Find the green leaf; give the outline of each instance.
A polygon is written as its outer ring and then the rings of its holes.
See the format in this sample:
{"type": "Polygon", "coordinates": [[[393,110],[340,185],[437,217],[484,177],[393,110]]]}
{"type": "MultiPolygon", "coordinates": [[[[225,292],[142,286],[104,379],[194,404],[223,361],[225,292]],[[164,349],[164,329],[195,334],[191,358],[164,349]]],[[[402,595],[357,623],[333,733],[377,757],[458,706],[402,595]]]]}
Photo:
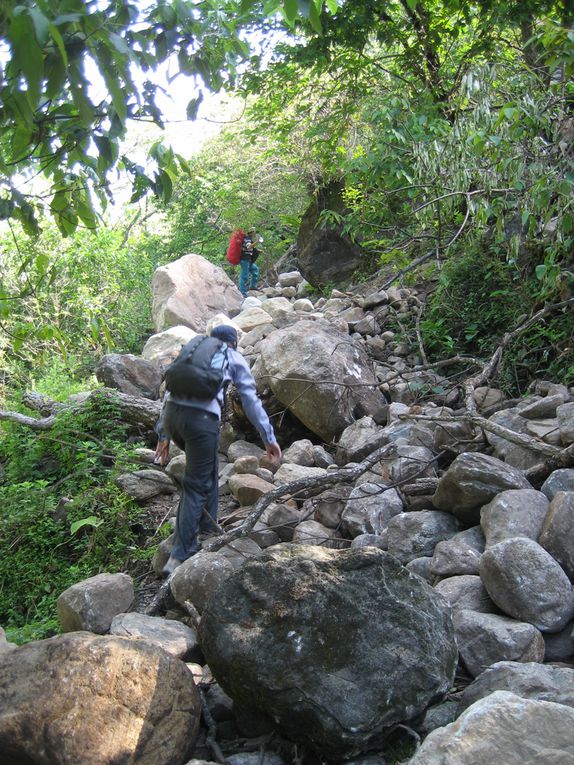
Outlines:
{"type": "Polygon", "coordinates": [[[299,7],[298,0],[283,0],[283,8],[285,17],[289,24],[292,25],[298,14],[299,7]]]}
{"type": "Polygon", "coordinates": [[[87,228],[94,229],[97,227],[97,217],[93,209],[87,201],[81,201],[76,205],[76,209],[79,217],[87,228]]]}
{"type": "Polygon", "coordinates": [[[35,265],[37,269],[41,274],[46,272],[50,262],[48,255],[44,253],[40,253],[35,259],[35,265]]]}
{"type": "Polygon", "coordinates": [[[189,101],[186,108],[186,115],[188,120],[194,120],[196,119],[199,107],[203,100],[203,94],[201,90],[197,97],[194,98],[189,101]]]}
{"type": "Polygon", "coordinates": [[[112,148],[110,139],[106,136],[94,136],[93,140],[98,150],[99,155],[105,160],[108,165],[112,163],[112,148]]]}
{"type": "Polygon", "coordinates": [[[123,38],[116,34],[110,33],[108,37],[109,41],[119,53],[127,58],[131,57],[131,52],[129,47],[123,38]]]}
{"type": "Polygon", "coordinates": [[[10,41],[13,59],[22,72],[26,80],[28,87],[26,94],[31,107],[34,108],[38,102],[40,94],[44,70],[44,58],[33,31],[31,19],[27,16],[19,15],[13,18],[9,30],[10,41]]]}
{"type": "Polygon", "coordinates": [[[31,147],[32,136],[35,134],[25,127],[16,127],[12,136],[11,146],[13,161],[17,161],[23,158],[21,156],[30,151],[31,147]]]}
{"type": "Polygon", "coordinates": [[[547,266],[544,264],[540,264],[536,266],[535,271],[536,278],[541,281],[543,280],[546,274],[547,270],[547,266]]]}
{"type": "Polygon", "coordinates": [[[322,35],[322,26],[319,13],[315,3],[311,3],[309,10],[309,20],[313,28],[318,34],[322,35]]]}
{"type": "Polygon", "coordinates": [[[173,184],[169,174],[163,170],[160,170],[156,177],[154,185],[154,190],[157,196],[162,198],[165,203],[169,202],[172,194],[173,184]]]}
{"type": "Polygon", "coordinates": [[[100,519],[95,516],[90,516],[74,522],[70,525],[70,533],[73,535],[77,533],[80,529],[86,526],[90,526],[94,528],[97,528],[103,524],[103,519],[100,519]]]}
{"type": "Polygon", "coordinates": [[[46,96],[50,99],[57,98],[61,92],[66,80],[66,63],[58,56],[53,56],[46,60],[46,76],[47,80],[46,87],[46,96]]]}
{"type": "Polygon", "coordinates": [[[407,0],[407,3],[411,11],[415,11],[418,4],[418,0],[407,0]]]}
{"type": "Polygon", "coordinates": [[[68,197],[66,193],[62,192],[57,192],[52,199],[50,206],[53,211],[60,212],[64,210],[68,207],[69,203],[68,197]]]}
{"type": "Polygon", "coordinates": [[[42,47],[46,44],[48,37],[50,25],[49,21],[40,10],[37,6],[31,6],[28,11],[32,21],[37,41],[42,47]]]}
{"type": "Polygon", "coordinates": [[[327,7],[332,14],[334,14],[338,11],[339,7],[338,0],[326,0],[326,3],[327,7]]]}
{"type": "Polygon", "coordinates": [[[55,24],[49,24],[49,30],[50,34],[59,51],[64,67],[67,67],[68,63],[68,58],[67,53],[64,42],[59,30],[55,24]]]}

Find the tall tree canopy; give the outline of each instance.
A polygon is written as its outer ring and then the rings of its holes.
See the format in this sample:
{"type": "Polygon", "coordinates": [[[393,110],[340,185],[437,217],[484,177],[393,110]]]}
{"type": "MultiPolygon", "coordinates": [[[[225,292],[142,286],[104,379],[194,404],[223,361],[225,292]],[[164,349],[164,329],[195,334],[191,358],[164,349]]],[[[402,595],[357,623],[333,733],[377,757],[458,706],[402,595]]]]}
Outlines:
{"type": "MultiPolygon", "coordinates": [[[[217,91],[226,79],[232,78],[237,64],[248,56],[249,49],[240,32],[250,22],[253,3],[174,1],[129,2],[125,0],[7,0],[0,5],[0,45],[4,52],[0,61],[0,219],[18,218],[30,233],[37,229],[38,211],[46,203],[63,233],[72,233],[79,221],[91,228],[96,223],[91,194],[95,191],[105,203],[110,171],[118,165],[134,177],[134,200],[150,188],[159,195],[168,198],[179,158],[159,144],[151,150],[155,168],[150,174],[119,152],[128,119],[151,121],[161,126],[163,118],[156,104],[157,86],[152,79],[153,70],[170,59],[176,59],[180,73],[195,77],[197,84],[217,91]],[[46,177],[50,183],[44,200],[21,186],[23,179],[46,177]]],[[[201,98],[201,90],[188,104],[188,117],[194,118],[201,98]]],[[[280,3],[272,3],[268,13],[277,9],[280,3]]]]}

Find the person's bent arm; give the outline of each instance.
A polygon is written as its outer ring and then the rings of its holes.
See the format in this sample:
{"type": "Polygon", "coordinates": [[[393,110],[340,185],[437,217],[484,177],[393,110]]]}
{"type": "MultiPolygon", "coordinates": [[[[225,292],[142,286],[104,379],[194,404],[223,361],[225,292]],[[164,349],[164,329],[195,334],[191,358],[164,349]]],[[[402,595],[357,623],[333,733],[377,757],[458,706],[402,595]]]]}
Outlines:
{"type": "Polygon", "coordinates": [[[241,355],[236,352],[232,352],[230,362],[230,374],[240,396],[244,412],[252,424],[257,430],[265,446],[267,455],[271,461],[278,464],[281,458],[281,449],[276,440],[273,428],[257,393],[255,381],[247,364],[241,355]]]}

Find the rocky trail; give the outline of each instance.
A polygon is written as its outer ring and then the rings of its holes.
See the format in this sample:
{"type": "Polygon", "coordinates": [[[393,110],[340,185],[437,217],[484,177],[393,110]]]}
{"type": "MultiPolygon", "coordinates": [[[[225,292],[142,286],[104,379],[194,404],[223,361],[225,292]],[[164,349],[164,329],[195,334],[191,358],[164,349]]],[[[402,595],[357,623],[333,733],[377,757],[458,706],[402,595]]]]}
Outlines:
{"type": "MultiPolygon", "coordinates": [[[[62,635],[16,648],[4,641],[0,650],[0,753],[0,763],[93,763],[293,765],[346,762],[355,765],[445,765],[574,763],[574,588],[574,391],[558,381],[535,380],[525,397],[511,401],[495,385],[495,374],[506,341],[490,360],[459,359],[457,376],[442,376],[447,363],[429,365],[416,330],[423,293],[411,288],[367,286],[311,300],[304,278],[294,269],[277,274],[277,283],[244,300],[223,271],[192,254],[155,272],[153,288],[155,330],[138,357],[111,355],[102,359],[97,376],[106,387],[89,395],[112,399],[141,441],[133,451],[138,465],[118,476],[118,486],[140,504],[149,543],[157,544],[151,571],[100,574],[63,592],[57,602],[62,635]],[[220,533],[203,540],[202,549],[164,581],[160,574],[172,544],[160,530],[175,513],[185,458],[174,449],[165,471],[153,464],[152,431],[160,409],[161,369],[194,334],[228,321],[234,324],[283,449],[282,465],[273,469],[231,395],[228,416],[220,431],[220,533]]],[[[27,427],[49,427],[58,410],[45,405],[40,417],[27,427]]]]}

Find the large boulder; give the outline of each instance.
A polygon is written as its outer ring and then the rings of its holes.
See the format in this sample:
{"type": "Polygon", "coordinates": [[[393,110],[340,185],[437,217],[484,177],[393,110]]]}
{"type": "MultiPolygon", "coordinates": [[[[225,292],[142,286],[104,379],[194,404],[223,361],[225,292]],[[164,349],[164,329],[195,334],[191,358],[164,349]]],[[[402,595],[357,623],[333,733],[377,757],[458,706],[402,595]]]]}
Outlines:
{"type": "Polygon", "coordinates": [[[497,691],[469,707],[455,722],[431,732],[417,752],[407,765],[469,765],[503,763],[507,765],[571,765],[574,761],[574,738],[571,733],[574,722],[574,710],[569,707],[551,702],[528,700],[504,691],[497,691]]]}
{"type": "Polygon", "coordinates": [[[396,489],[387,487],[381,484],[363,483],[352,490],[340,518],[343,532],[352,537],[367,533],[380,534],[388,525],[390,519],[403,512],[403,503],[396,489]]]}
{"type": "Polygon", "coordinates": [[[574,491],[558,492],[550,504],[549,510],[544,522],[539,541],[542,546],[558,561],[571,581],[574,581],[574,491]]]}
{"type": "Polygon", "coordinates": [[[301,321],[296,324],[273,333],[261,342],[261,354],[253,369],[254,374],[270,387],[275,397],[295,415],[307,428],[327,442],[332,440],[357,419],[369,414],[379,423],[386,419],[387,406],[364,349],[325,321],[301,321]]]}
{"type": "Polygon", "coordinates": [[[532,489],[505,490],[480,509],[480,521],[486,540],[487,546],[491,546],[505,539],[516,537],[523,537],[538,541],[549,506],[549,502],[547,498],[542,492],[532,489]]]}
{"type": "Polygon", "coordinates": [[[144,502],[152,498],[162,494],[172,494],[178,489],[170,476],[162,471],[151,468],[127,473],[122,473],[115,478],[115,483],[121,490],[134,499],[139,502],[144,502]]]}
{"type": "Polygon", "coordinates": [[[494,664],[481,673],[474,681],[464,688],[460,700],[460,709],[465,709],[480,699],[498,690],[506,690],[525,698],[554,702],[574,707],[574,670],[570,667],[544,665],[537,662],[528,662],[524,663],[508,661],[502,661],[494,664]]]}
{"type": "Polygon", "coordinates": [[[0,653],[0,765],[53,765],[113,765],[133,763],[140,765],[182,765],[197,737],[201,710],[199,695],[190,672],[183,662],[147,642],[112,636],[95,636],[81,631],[27,644],[13,651],[0,653]]]}
{"type": "Polygon", "coordinates": [[[128,611],[134,599],[134,588],[132,578],[126,574],[120,573],[102,573],[72,585],[60,594],[57,600],[57,612],[62,632],[69,632],[83,630],[87,630],[98,634],[102,634],[108,631],[115,616],[128,611]]]}
{"type": "Polygon", "coordinates": [[[96,371],[97,379],[107,387],[117,389],[129,395],[140,396],[156,400],[159,396],[159,391],[162,380],[161,373],[150,361],[130,354],[107,354],[102,357],[97,366],[96,371]]]}
{"type": "Polygon", "coordinates": [[[198,332],[206,331],[208,321],[214,314],[222,312],[229,316],[237,314],[241,310],[242,297],[237,287],[224,271],[199,255],[189,254],[156,270],[152,279],[152,313],[154,326],[157,332],[178,325],[185,325],[198,332]]]}
{"type": "Polygon", "coordinates": [[[199,661],[202,657],[198,645],[196,631],[179,621],[132,612],[116,615],[112,621],[109,634],[143,640],[161,648],[171,655],[184,661],[199,661]]]}
{"type": "Polygon", "coordinates": [[[521,471],[489,455],[472,453],[463,453],[455,459],[440,480],[432,500],[435,508],[451,512],[468,525],[476,525],[480,519],[480,508],[489,502],[502,491],[514,489],[531,489],[532,487],[521,471]]]}
{"type": "Polygon", "coordinates": [[[438,543],[451,537],[461,530],[461,523],[453,515],[439,511],[413,511],[399,514],[392,517],[388,522],[388,551],[395,556],[404,564],[422,556],[432,556],[435,548],[438,543]]]}
{"type": "Polygon", "coordinates": [[[558,632],[574,617],[574,591],[568,578],[558,563],[542,546],[530,539],[517,537],[502,541],[486,549],[481,558],[480,565],[480,576],[493,602],[505,613],[519,620],[531,623],[543,632],[558,632]]]}
{"type": "Polygon", "coordinates": [[[200,644],[215,678],[239,706],[269,714],[287,738],[307,744],[328,756],[339,757],[377,746],[390,727],[420,715],[429,704],[443,696],[452,682],[457,654],[449,608],[439,595],[389,555],[373,547],[333,552],[319,547],[279,545],[248,562],[218,587],[204,609],[199,631],[200,644]]]}
{"type": "Polygon", "coordinates": [[[436,576],[449,577],[478,574],[480,558],[485,546],[484,535],[479,527],[473,527],[457,534],[449,539],[440,542],[435,546],[430,570],[436,576]]]}
{"type": "Polygon", "coordinates": [[[157,367],[164,370],[178,355],[182,347],[195,337],[198,333],[186,326],[178,325],[157,333],[149,337],[144,346],[142,353],[142,357],[148,360],[157,367]]]}
{"type": "Polygon", "coordinates": [[[517,621],[505,616],[462,609],[454,612],[453,617],[460,656],[468,672],[474,677],[483,672],[485,668],[497,662],[507,660],[521,662],[543,662],[545,646],[541,632],[531,624],[517,621]]]}
{"type": "MultiPolygon", "coordinates": [[[[441,580],[434,585],[436,591],[440,593],[450,605],[453,611],[458,610],[468,610],[485,613],[493,613],[497,611],[496,607],[490,598],[487,591],[478,575],[464,574],[456,576],[451,576],[441,580]]],[[[432,567],[433,559],[429,559],[432,567]]]]}
{"type": "Polygon", "coordinates": [[[342,230],[341,226],[332,224],[328,225],[319,225],[319,217],[322,211],[326,209],[344,214],[346,208],[343,199],[343,185],[336,181],[318,190],[302,219],[297,240],[298,265],[301,273],[310,284],[317,287],[335,283],[339,284],[350,278],[361,261],[362,251],[342,230]]]}

